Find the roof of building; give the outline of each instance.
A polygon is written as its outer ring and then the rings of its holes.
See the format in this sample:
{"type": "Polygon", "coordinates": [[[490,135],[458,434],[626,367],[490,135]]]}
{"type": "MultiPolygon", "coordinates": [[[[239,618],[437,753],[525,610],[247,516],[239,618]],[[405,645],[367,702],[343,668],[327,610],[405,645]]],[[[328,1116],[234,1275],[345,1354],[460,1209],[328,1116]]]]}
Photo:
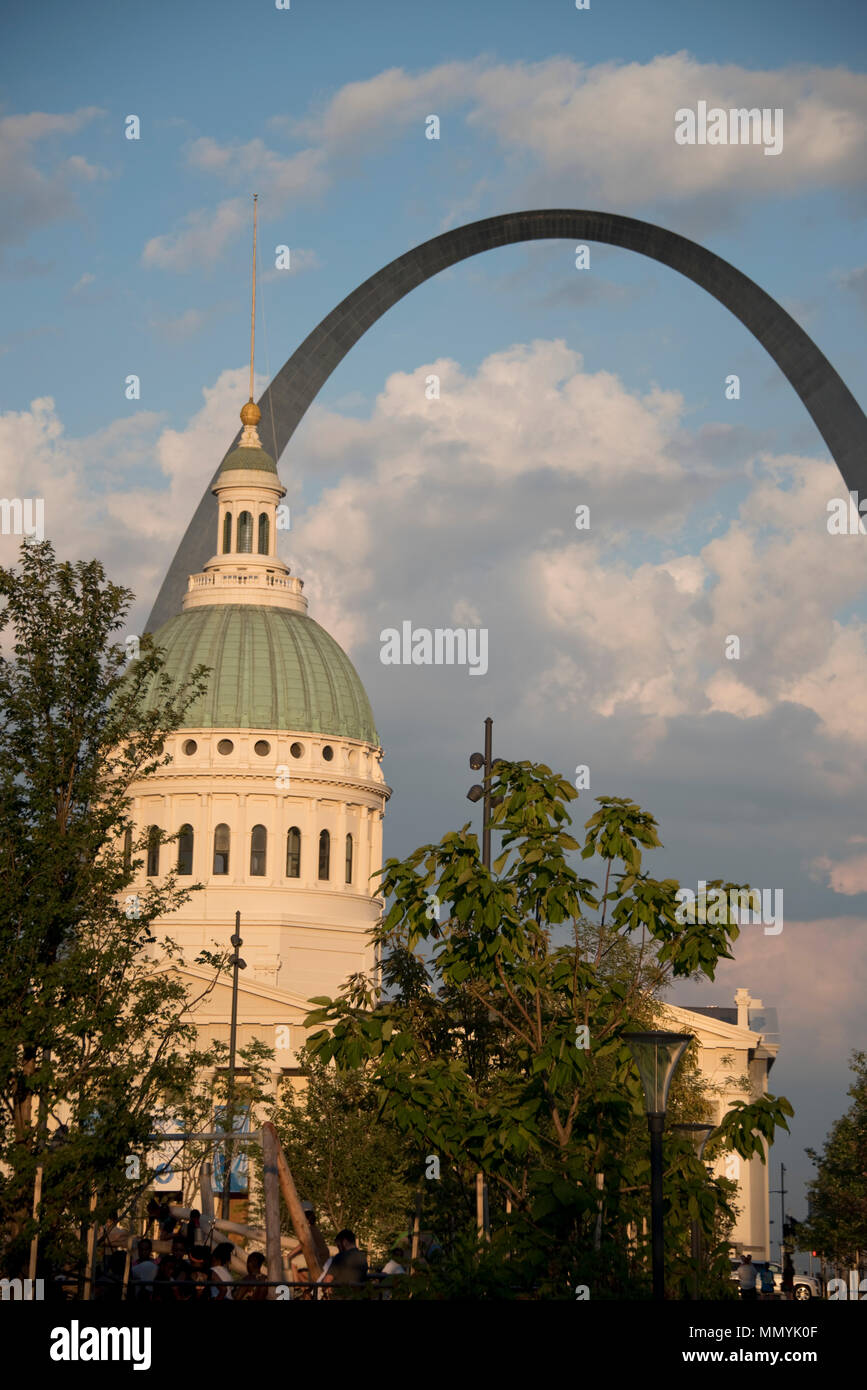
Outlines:
{"type": "MultiPolygon", "coordinates": [[[[350,660],[331,636],[308,615],[288,609],[251,605],[216,604],[187,610],[174,617],[154,634],[155,643],[165,650],[165,671],[175,692],[199,664],[212,668],[205,694],[191,704],[182,721],[182,728],[261,729],[295,731],[340,736],[380,744],[371,707],[361,681],[350,660]]],[[[146,706],[157,698],[157,681],[155,676],[144,694],[146,706]]]]}
{"type": "Polygon", "coordinates": [[[277,469],[274,459],[262,448],[240,446],[225,456],[220,469],[220,474],[231,471],[242,470],[252,470],[277,474],[277,469]]]}
{"type": "Polygon", "coordinates": [[[691,1012],[716,1019],[721,1022],[737,1025],[738,1021],[738,1011],[736,1007],[726,1006],[690,1006],[686,1006],[691,1012]]]}

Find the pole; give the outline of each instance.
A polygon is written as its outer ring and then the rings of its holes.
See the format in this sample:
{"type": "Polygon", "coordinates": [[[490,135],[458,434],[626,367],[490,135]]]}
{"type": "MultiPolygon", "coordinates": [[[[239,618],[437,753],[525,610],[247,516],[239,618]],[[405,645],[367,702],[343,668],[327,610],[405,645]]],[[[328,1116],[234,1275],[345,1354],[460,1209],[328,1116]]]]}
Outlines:
{"type": "Polygon", "coordinates": [[[213,1236],[215,1212],[214,1196],[212,1180],[212,1167],[210,1159],[206,1158],[203,1162],[200,1171],[200,1205],[202,1216],[203,1238],[207,1240],[209,1245],[213,1245],[213,1236]]]}
{"type": "Polygon", "coordinates": [[[663,1143],[664,1115],[660,1113],[647,1113],[650,1136],[651,1164],[651,1240],[652,1262],[652,1287],[654,1300],[664,1300],[664,1244],[663,1221],[663,1143]]]}
{"type": "MultiPolygon", "coordinates": [[[[86,1255],[86,1269],[84,1287],[84,1301],[91,1301],[92,1295],[95,1255],[96,1233],[96,1225],[92,1220],[88,1228],[86,1255]]],[[[91,1217],[97,1208],[97,1193],[95,1189],[91,1193],[90,1206],[91,1217]]]]}
{"type": "Polygon", "coordinates": [[[491,864],[491,837],[490,820],[492,811],[491,802],[492,748],[492,728],[493,720],[488,716],[485,720],[485,737],[484,748],[485,766],[483,812],[483,830],[482,857],[485,868],[490,872],[491,864]]]}
{"type": "Polygon", "coordinates": [[[422,1188],[417,1190],[413,1224],[410,1257],[410,1276],[414,1273],[416,1264],[418,1259],[420,1238],[420,1224],[422,1205],[422,1188]]]}
{"type": "Polygon", "coordinates": [[[303,1251],[311,1281],[315,1283],[323,1272],[310,1226],[300,1201],[294,1181],[277,1134],[272,1122],[268,1121],[263,1126],[263,1149],[266,1135],[270,1131],[274,1145],[273,1153],[276,1159],[278,1177],[280,1188],[288,1209],[293,1228],[303,1251]]]}
{"type": "MultiPolygon", "coordinates": [[[[485,869],[490,873],[491,865],[491,837],[490,820],[492,811],[491,802],[492,756],[492,717],[485,717],[484,754],[482,860],[485,869]]],[[[483,1172],[477,1172],[476,1179],[477,1234],[480,1241],[488,1238],[487,1225],[485,1217],[485,1186],[483,1172]]]]}
{"type": "MultiPolygon", "coordinates": [[[[227,1134],[231,1136],[234,1126],[235,1058],[236,1052],[238,991],[239,977],[239,949],[242,943],[240,936],[240,911],[235,912],[235,933],[232,939],[234,950],[228,1076],[227,1099],[227,1134]]],[[[226,1140],[225,1163],[221,1208],[222,1220],[228,1220],[230,1216],[232,1141],[230,1137],[226,1140]]]]}
{"type": "MultiPolygon", "coordinates": [[[[41,1163],[37,1166],[35,1177],[33,1205],[33,1219],[35,1223],[38,1219],[39,1209],[41,1198],[43,1175],[43,1167],[41,1163]]],[[[34,1233],[30,1247],[28,1277],[32,1282],[36,1277],[38,1242],[38,1227],[34,1233]]]]}
{"type": "Polygon", "coordinates": [[[781,1203],[781,1222],[780,1245],[780,1265],[784,1265],[784,1256],[785,1224],[786,1220],[785,1211],[785,1198],[786,1194],[785,1183],[785,1165],[781,1163],[781,1187],[780,1191],[781,1203]]]}
{"type": "MultiPolygon", "coordinates": [[[[263,1132],[263,1176],[267,1264],[269,1283],[284,1280],[280,1232],[280,1195],[277,1153],[277,1137],[272,1125],[265,1125],[263,1132]]],[[[269,1287],[268,1296],[272,1300],[276,1298],[276,1290],[269,1287]]]]}

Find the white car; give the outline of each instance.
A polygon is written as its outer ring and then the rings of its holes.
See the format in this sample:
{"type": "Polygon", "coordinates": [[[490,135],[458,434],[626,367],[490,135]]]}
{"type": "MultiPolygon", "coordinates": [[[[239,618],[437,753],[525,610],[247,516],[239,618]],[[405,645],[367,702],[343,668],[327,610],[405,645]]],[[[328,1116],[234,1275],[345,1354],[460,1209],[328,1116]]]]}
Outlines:
{"type": "MultiPolygon", "coordinates": [[[[796,1273],[794,1277],[794,1300],[802,1301],[821,1296],[821,1285],[819,1280],[811,1275],[796,1273]]],[[[763,1269],[767,1269],[773,1274],[774,1288],[774,1294],[778,1296],[782,1295],[782,1282],[783,1274],[781,1265],[775,1262],[753,1261],[760,1280],[763,1269]]],[[[741,1261],[739,1257],[732,1257],[731,1262],[731,1279],[737,1282],[737,1271],[741,1261]]]]}

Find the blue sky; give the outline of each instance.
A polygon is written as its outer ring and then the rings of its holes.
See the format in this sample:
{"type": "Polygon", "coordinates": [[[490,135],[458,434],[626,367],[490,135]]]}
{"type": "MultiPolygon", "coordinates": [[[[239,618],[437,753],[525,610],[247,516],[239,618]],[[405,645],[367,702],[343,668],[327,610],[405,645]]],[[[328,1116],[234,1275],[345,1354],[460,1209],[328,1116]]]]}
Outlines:
{"type": "MultiPolygon", "coordinates": [[[[861,538],[827,536],[825,502],[844,488],[807,413],[767,355],[720,305],[674,271],[594,244],[589,272],[577,272],[568,242],[507,248],[461,264],[415,291],[374,327],[332,376],[280,463],[294,512],[286,556],[307,581],[313,613],[351,652],[373,700],[395,795],[386,851],[401,854],[468,817],[466,760],[486,714],[494,714],[499,750],[568,769],[590,762],[593,794],[632,795],[660,818],[666,849],[653,869],[693,883],[720,874],[785,891],[787,927],[780,938],[746,937],[713,988],[678,987],[676,1002],[729,1002],[741,983],[780,1011],[785,1045],[772,1082],[798,1105],[797,1133],[777,1150],[798,1182],[809,1169],[803,1156],[844,1105],[847,1049],[863,1045],[867,858],[861,841],[867,654],[861,538]],[[445,626],[461,616],[490,628],[490,674],[382,667],[378,632],[403,620],[445,626]],[[736,673],[720,654],[726,633],[742,632],[745,653],[736,673]],[[571,521],[583,501],[599,520],[583,539],[571,521]],[[741,400],[726,402],[722,384],[730,372],[741,376],[741,400]],[[425,402],[424,379],[441,374],[442,401],[425,402]]],[[[63,555],[96,555],[140,596],[132,621],[140,626],[203,487],[232,437],[247,385],[250,193],[260,193],[258,390],[319,320],[360,281],[414,244],[460,223],[522,207],[597,207],[657,222],[701,242],[751,276],[795,316],[866,406],[863,342],[867,310],[865,17],[860,3],[613,3],[459,4],[294,2],[287,12],[255,4],[45,5],[4,18],[0,135],[0,492],[45,495],[47,530],[63,555]],[[785,109],[785,150],[680,148],[673,143],[674,109],[702,100],[785,109]],[[278,244],[291,247],[293,272],[273,268],[278,244]],[[141,400],[124,399],[127,374],[141,377],[141,400]],[[127,115],[141,118],[141,140],[123,138],[127,115]],[[440,115],[440,140],[424,139],[427,114],[440,115]]]]}

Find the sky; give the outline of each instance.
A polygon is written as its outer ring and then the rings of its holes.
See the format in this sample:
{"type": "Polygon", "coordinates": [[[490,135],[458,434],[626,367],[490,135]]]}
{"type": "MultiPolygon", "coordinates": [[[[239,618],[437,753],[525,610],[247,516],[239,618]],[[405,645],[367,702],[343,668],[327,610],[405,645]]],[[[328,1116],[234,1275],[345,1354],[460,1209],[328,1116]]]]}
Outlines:
{"type": "MultiPolygon", "coordinates": [[[[720,304],[673,270],[596,243],[583,270],[569,241],[549,241],[494,250],[442,273],[406,297],[363,337],[326,384],[279,462],[293,516],[280,553],[304,580],[312,614],[350,652],[371,697],[393,794],[385,825],[385,853],[401,855],[478,815],[465,797],[485,715],[493,716],[495,754],[591,772],[575,810],[581,827],[601,795],[630,796],[658,818],[664,847],[644,860],[651,873],[690,885],[718,877],[784,893],[784,931],[747,926],[713,984],[678,983],[669,997],[678,1004],[730,1004],[741,985],[779,1012],[783,1042],[770,1085],[796,1105],[791,1137],[774,1146],[772,1188],[785,1162],[791,1212],[803,1217],[808,1158],[847,1103],[849,1051],[867,1047],[867,829],[862,768],[867,747],[867,615],[863,535],[829,535],[828,504],[847,490],[806,410],[768,355],[720,304]],[[416,627],[479,626],[488,630],[489,670],[382,664],[380,632],[408,620],[416,627]],[[588,529],[575,527],[577,507],[590,507],[588,529]]],[[[248,374],[251,193],[260,195],[256,394],[322,318],[366,277],[419,242],[475,219],[534,206],[600,209],[659,223],[725,257],[792,313],[867,408],[863,345],[867,307],[867,17],[859,0],[735,0],[724,6],[681,0],[497,2],[312,0],[117,5],[49,1],[0,18],[0,496],[45,498],[45,530],[62,558],[97,558],[136,594],[129,631],[139,632],[200,495],[235,433],[248,374]],[[698,104],[783,109],[783,149],[676,143],[674,111],[698,104]]],[[[18,540],[0,534],[0,564],[14,564],[18,540]]]]}

